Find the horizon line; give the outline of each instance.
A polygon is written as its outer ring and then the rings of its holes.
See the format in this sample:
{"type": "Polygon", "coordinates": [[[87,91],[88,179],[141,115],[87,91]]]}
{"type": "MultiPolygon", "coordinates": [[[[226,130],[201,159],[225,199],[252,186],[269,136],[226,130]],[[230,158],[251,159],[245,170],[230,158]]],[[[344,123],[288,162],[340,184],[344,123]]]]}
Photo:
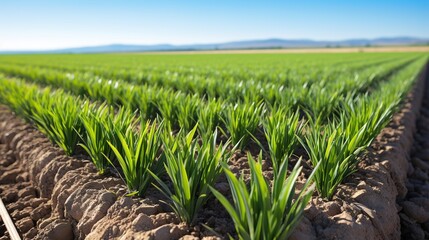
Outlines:
{"type": "MultiPolygon", "coordinates": [[[[384,36],[368,38],[362,37],[358,37],[338,39],[326,39],[304,38],[284,38],[278,37],[256,38],[251,39],[231,40],[219,42],[204,42],[182,43],[168,43],[164,42],[158,43],[123,43],[115,42],[102,44],[80,45],[52,48],[30,49],[11,49],[13,50],[0,49],[0,53],[15,52],[43,52],[60,51],[77,49],[86,48],[105,47],[114,46],[139,46],[144,47],[157,46],[161,46],[182,47],[196,45],[220,45],[224,44],[245,42],[260,41],[276,40],[297,41],[329,42],[341,42],[355,40],[364,40],[371,41],[383,39],[409,38],[421,41],[429,41],[429,37],[416,36],[402,35],[397,35],[393,36],[384,36]]],[[[314,48],[309,46],[303,48],[314,48]]],[[[297,47],[290,47],[293,48],[299,48],[297,47]]]]}

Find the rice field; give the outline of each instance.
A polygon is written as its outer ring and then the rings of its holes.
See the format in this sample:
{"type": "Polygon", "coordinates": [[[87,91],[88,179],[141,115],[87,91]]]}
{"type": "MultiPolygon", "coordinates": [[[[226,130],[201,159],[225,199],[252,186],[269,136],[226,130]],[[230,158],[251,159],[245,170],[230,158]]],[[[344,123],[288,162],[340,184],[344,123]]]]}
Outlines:
{"type": "Polygon", "coordinates": [[[0,55],[0,102],[43,133],[68,156],[85,155],[91,160],[101,176],[119,175],[128,189],[126,196],[145,199],[148,189],[154,189],[164,196],[162,200],[187,227],[201,225],[210,229],[199,217],[207,205],[217,201],[224,207],[234,225],[235,231],[232,236],[241,239],[287,239],[302,219],[306,207],[314,195],[328,201],[335,197],[339,186],[347,183],[347,179],[356,172],[370,145],[401,107],[404,100],[414,85],[428,60],[427,53],[311,53],[299,54],[136,55],[131,54],[45,55],[0,55]],[[237,154],[246,159],[245,166],[237,171],[233,161],[237,154]],[[223,178],[228,182],[228,193],[216,189],[216,183],[223,178]]]}

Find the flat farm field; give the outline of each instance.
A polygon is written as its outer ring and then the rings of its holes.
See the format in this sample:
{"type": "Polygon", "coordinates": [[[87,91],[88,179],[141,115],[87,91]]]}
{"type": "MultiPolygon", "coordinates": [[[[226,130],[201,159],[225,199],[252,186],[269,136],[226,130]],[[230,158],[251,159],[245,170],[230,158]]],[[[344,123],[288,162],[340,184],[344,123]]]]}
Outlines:
{"type": "MultiPolygon", "coordinates": [[[[236,239],[429,239],[429,109],[427,80],[428,48],[417,47],[378,53],[376,48],[313,52],[273,50],[224,52],[190,54],[186,53],[104,54],[0,55],[0,195],[21,236],[28,239],[221,239],[230,237],[236,239]]],[[[1,233],[5,231],[5,225],[0,224],[1,233]]]]}

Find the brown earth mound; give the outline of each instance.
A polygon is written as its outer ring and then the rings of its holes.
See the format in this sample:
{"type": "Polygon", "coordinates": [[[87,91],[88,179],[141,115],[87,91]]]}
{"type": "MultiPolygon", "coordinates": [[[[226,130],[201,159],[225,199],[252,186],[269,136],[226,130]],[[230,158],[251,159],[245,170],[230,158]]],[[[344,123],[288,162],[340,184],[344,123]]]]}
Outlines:
{"type": "MultiPolygon", "coordinates": [[[[406,185],[408,192],[405,198],[398,201],[402,209],[399,215],[401,219],[401,229],[403,239],[429,239],[429,98],[424,97],[422,106],[417,124],[418,133],[415,136],[415,142],[411,151],[411,156],[408,167],[406,185]]],[[[429,89],[425,88],[425,96],[429,95],[429,89]]]]}

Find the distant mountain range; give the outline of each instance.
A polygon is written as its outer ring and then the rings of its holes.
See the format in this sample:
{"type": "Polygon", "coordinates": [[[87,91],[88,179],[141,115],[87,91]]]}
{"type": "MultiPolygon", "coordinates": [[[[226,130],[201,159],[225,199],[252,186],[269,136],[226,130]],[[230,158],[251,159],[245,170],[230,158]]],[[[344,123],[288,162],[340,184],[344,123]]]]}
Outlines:
{"type": "Polygon", "coordinates": [[[228,42],[212,44],[198,44],[176,45],[167,44],[147,45],[111,44],[113,45],[95,46],[60,49],[55,50],[37,51],[0,51],[0,54],[38,53],[97,53],[120,52],[137,52],[160,51],[180,51],[193,50],[197,51],[204,50],[218,50],[241,49],[264,49],[287,48],[312,48],[335,47],[352,47],[381,46],[424,45],[429,44],[429,39],[410,37],[384,37],[386,38],[366,39],[353,39],[337,41],[320,41],[305,39],[296,39],[292,40],[284,39],[278,39],[252,40],[228,42]]]}

